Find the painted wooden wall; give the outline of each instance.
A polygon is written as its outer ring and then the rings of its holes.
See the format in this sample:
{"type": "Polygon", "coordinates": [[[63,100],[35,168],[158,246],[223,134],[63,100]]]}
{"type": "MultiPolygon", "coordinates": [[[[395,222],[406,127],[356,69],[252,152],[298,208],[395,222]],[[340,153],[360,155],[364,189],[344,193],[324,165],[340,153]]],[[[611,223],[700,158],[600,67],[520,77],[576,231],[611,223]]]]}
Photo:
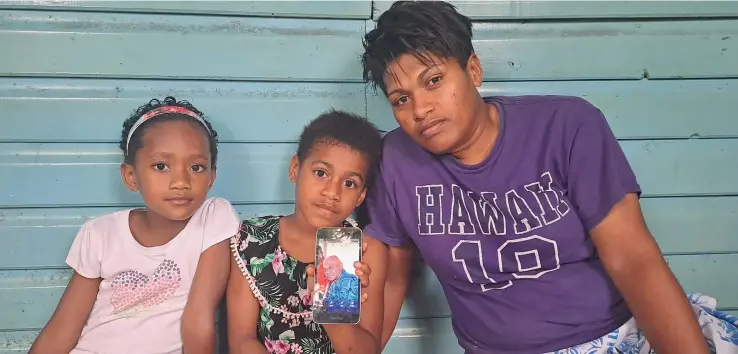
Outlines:
{"type": "MultiPolygon", "coordinates": [[[[119,182],[118,167],[121,157],[116,145],[123,119],[140,103],[170,95],[189,100],[208,115],[221,136],[219,175],[212,194],[229,198],[243,216],[291,211],[294,193],[285,173],[302,125],[330,106],[367,115],[386,130],[396,126],[386,103],[361,83],[361,37],[390,3],[363,1],[252,1],[227,2],[205,1],[76,1],[13,1],[0,4],[0,353],[24,353],[53,311],[70,275],[63,259],[79,226],[89,218],[142,203],[138,195],[127,192],[119,182]]],[[[679,280],[688,291],[700,291],[717,297],[721,308],[738,314],[738,164],[735,159],[738,143],[738,6],[737,2],[684,2],[606,1],[572,2],[498,1],[456,1],[461,11],[475,19],[475,45],[485,69],[484,94],[566,94],[584,96],[605,111],[644,188],[643,205],[648,223],[679,280]]],[[[385,353],[461,353],[449,326],[449,311],[434,275],[421,267],[394,337],[385,353]]]]}

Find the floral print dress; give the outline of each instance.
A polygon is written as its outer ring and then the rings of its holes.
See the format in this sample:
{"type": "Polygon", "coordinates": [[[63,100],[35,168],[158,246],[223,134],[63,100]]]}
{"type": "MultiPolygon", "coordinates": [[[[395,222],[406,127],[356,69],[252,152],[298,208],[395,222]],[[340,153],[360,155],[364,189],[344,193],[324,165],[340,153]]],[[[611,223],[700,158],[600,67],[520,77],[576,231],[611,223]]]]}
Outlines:
{"type": "MultiPolygon", "coordinates": [[[[257,327],[257,335],[269,353],[280,354],[334,354],[329,338],[322,326],[312,321],[311,300],[307,287],[306,267],[311,263],[303,263],[289,256],[280,246],[278,238],[280,216],[265,216],[243,220],[239,234],[231,238],[231,248],[237,264],[249,283],[252,291],[260,305],[260,309],[257,327]]],[[[344,226],[355,226],[354,222],[348,220],[344,226]]]]}

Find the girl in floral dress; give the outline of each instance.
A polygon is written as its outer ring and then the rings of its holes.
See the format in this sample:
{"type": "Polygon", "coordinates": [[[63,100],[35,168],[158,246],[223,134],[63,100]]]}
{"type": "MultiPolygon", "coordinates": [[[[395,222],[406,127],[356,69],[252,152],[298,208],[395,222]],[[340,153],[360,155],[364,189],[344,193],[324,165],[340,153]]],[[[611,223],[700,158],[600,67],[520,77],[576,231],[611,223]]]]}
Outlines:
{"type": "Polygon", "coordinates": [[[312,121],[304,130],[300,138],[297,152],[290,162],[289,178],[296,185],[295,212],[286,216],[267,216],[251,218],[242,222],[240,233],[230,241],[234,259],[226,295],[227,303],[229,352],[235,354],[273,353],[278,354],[311,354],[380,353],[379,338],[381,333],[383,289],[386,261],[375,256],[382,244],[364,244],[363,261],[353,264],[363,287],[361,317],[359,325],[338,324],[320,325],[312,321],[311,302],[315,270],[316,230],[322,227],[357,226],[349,217],[363,201],[381,150],[381,138],[377,128],[365,119],[345,112],[329,111],[312,121]]]}

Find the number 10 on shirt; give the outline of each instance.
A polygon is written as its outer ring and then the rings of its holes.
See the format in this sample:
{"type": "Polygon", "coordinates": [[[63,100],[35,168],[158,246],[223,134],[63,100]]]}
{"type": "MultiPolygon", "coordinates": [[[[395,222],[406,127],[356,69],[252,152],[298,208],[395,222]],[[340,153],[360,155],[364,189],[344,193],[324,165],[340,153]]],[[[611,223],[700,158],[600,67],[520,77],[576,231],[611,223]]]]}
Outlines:
{"type": "Polygon", "coordinates": [[[490,274],[509,274],[515,279],[536,279],[545,274],[560,269],[560,263],[557,242],[538,235],[533,235],[523,238],[508,240],[497,248],[497,269],[488,271],[485,267],[485,262],[482,244],[483,240],[461,240],[453,247],[451,254],[454,262],[461,263],[469,282],[475,284],[479,284],[482,291],[499,290],[505,289],[515,285],[513,280],[494,279],[490,274]]]}

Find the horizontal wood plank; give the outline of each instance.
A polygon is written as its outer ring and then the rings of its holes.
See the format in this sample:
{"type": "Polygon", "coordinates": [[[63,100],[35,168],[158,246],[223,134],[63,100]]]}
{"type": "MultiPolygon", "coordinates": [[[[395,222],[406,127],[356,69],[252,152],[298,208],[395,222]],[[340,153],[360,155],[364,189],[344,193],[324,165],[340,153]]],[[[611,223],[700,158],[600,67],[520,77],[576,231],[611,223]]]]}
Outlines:
{"type": "MultiPolygon", "coordinates": [[[[684,198],[646,198],[640,201],[650,230],[656,238],[662,251],[667,255],[709,253],[738,252],[738,238],[734,237],[738,224],[738,197],[688,197],[684,198]]],[[[18,269],[66,267],[64,261],[73,240],[81,225],[92,218],[121,209],[117,207],[96,208],[50,208],[0,209],[0,243],[9,247],[0,247],[0,269],[18,269]]],[[[248,204],[234,206],[242,218],[257,215],[286,215],[293,211],[294,204],[248,204]]]]}
{"type": "Polygon", "coordinates": [[[39,331],[37,330],[15,330],[13,331],[0,331],[0,353],[5,354],[28,354],[30,347],[38,335],[39,331]]]}
{"type": "MultiPolygon", "coordinates": [[[[738,76],[738,66],[734,65],[738,58],[738,19],[718,19],[697,21],[638,21],[510,22],[475,22],[473,45],[483,67],[485,81],[557,80],[628,79],[634,80],[645,79],[721,78],[738,76]]],[[[367,30],[374,29],[375,23],[368,21],[367,30]]]]}
{"type": "Polygon", "coordinates": [[[480,58],[486,81],[517,80],[617,79],[658,79],[738,77],[738,19],[732,20],[661,22],[550,22],[507,23],[491,22],[476,23],[474,31],[474,48],[480,58]]]}
{"type": "Polygon", "coordinates": [[[738,197],[688,197],[684,198],[647,198],[641,199],[641,206],[649,229],[656,239],[663,253],[672,255],[683,254],[738,252],[738,237],[734,236],[738,228],[738,197]]]}
{"type": "MultiPolygon", "coordinates": [[[[296,142],[304,125],[321,113],[332,108],[367,116],[384,131],[395,129],[397,125],[384,95],[370,90],[365,103],[365,85],[358,83],[306,83],[182,81],[174,85],[169,81],[144,80],[32,79],[0,78],[0,105],[6,113],[0,140],[8,142],[116,142],[120,137],[121,122],[137,107],[154,98],[162,98],[169,95],[188,100],[205,113],[218,132],[220,142],[296,142]]],[[[567,95],[584,97],[603,111],[616,135],[621,139],[708,138],[738,137],[738,127],[731,112],[738,110],[738,80],[643,81],[593,81],[485,83],[480,90],[483,96],[506,95],[567,95]]]]}
{"type": "MultiPolygon", "coordinates": [[[[53,311],[68,281],[69,270],[20,270],[18,271],[0,271],[0,313],[4,313],[0,320],[0,330],[7,330],[16,328],[39,329],[44,325],[53,311]]],[[[738,253],[732,254],[700,255],[687,255],[667,256],[667,261],[680,282],[687,292],[699,292],[717,298],[720,309],[738,310],[738,300],[735,296],[738,291],[738,283],[724,280],[738,278],[738,253]]],[[[435,276],[430,269],[422,266],[418,270],[416,279],[410,287],[410,291],[401,313],[401,318],[416,319],[450,316],[450,312],[443,292],[435,276]]]]}
{"type": "MultiPolygon", "coordinates": [[[[184,81],[174,84],[170,81],[146,80],[33,79],[7,79],[0,79],[0,107],[7,113],[3,117],[3,127],[0,131],[0,141],[75,142],[117,142],[120,138],[122,122],[138,107],[155,98],[160,100],[170,95],[180,100],[187,100],[205,114],[217,132],[221,142],[296,142],[304,126],[321,113],[331,109],[345,110],[362,116],[366,115],[365,94],[365,85],[358,83],[301,83],[184,81]]],[[[397,123],[390,117],[393,127],[397,123]]]]}
{"type": "MultiPolygon", "coordinates": [[[[109,206],[140,203],[140,195],[125,190],[119,178],[120,151],[115,144],[68,144],[0,143],[0,207],[47,206],[109,206]],[[100,181],[90,185],[89,180],[100,181]]],[[[686,196],[738,194],[738,187],[734,182],[738,177],[738,166],[734,162],[734,151],[738,151],[738,139],[694,139],[686,140],[622,141],[621,145],[637,175],[645,196],[686,196]]],[[[222,196],[236,203],[258,203],[291,202],[294,196],[294,187],[287,178],[288,161],[296,151],[296,143],[255,144],[226,143],[219,146],[219,173],[211,194],[222,196]],[[261,186],[258,188],[248,188],[244,186],[261,186]]]]}
{"type": "MultiPolygon", "coordinates": [[[[592,22],[586,21],[562,22],[475,22],[473,45],[483,67],[485,81],[569,80],[624,79],[634,80],[649,79],[720,78],[738,76],[738,19],[723,19],[698,21],[662,21],[646,22],[630,21],[592,22]]],[[[374,28],[374,24],[368,21],[367,30],[374,28]]]]}
{"type": "MultiPolygon", "coordinates": [[[[738,129],[733,112],[738,111],[738,80],[695,80],[673,81],[642,80],[634,81],[555,81],[533,82],[506,82],[484,83],[479,91],[484,96],[557,95],[565,95],[583,97],[602,110],[617,137],[621,139],[660,139],[734,137],[738,136],[738,129]]],[[[367,116],[382,127],[397,127],[389,103],[382,92],[369,89],[367,93],[367,116]]]]}
{"type": "Polygon", "coordinates": [[[738,177],[738,164],[734,169],[727,159],[729,154],[738,149],[738,139],[717,139],[701,140],[690,140],[630,141],[621,141],[621,146],[638,178],[639,183],[645,196],[716,195],[735,194],[738,190],[733,181],[738,177]]]}
{"type": "MultiPolygon", "coordinates": [[[[697,18],[738,16],[738,4],[731,1],[631,1],[594,0],[580,1],[547,1],[515,0],[511,1],[485,0],[470,1],[458,0],[447,1],[456,6],[458,11],[474,20],[525,20],[548,19],[566,20],[573,19],[639,18],[697,18]]],[[[376,19],[390,7],[394,1],[379,0],[374,2],[375,9],[372,17],[376,19]]]]}
{"type": "Polygon", "coordinates": [[[429,354],[433,353],[454,354],[463,354],[464,352],[458,344],[457,338],[454,333],[451,324],[451,320],[448,316],[439,318],[409,319],[400,319],[394,332],[382,353],[397,354],[429,354]]]}
{"type": "Polygon", "coordinates": [[[357,54],[362,48],[361,37],[365,30],[365,22],[360,20],[279,19],[180,15],[78,13],[72,12],[12,11],[0,11],[0,47],[11,48],[13,55],[0,55],[0,76],[18,76],[148,78],[302,81],[361,81],[361,72],[357,54]]]}
{"type": "Polygon", "coordinates": [[[307,18],[334,18],[367,19],[371,16],[372,6],[372,1],[366,0],[338,1],[314,1],[310,0],[296,1],[223,1],[219,0],[175,1],[148,0],[144,1],[109,1],[87,0],[30,2],[26,1],[9,0],[0,3],[0,9],[21,10],[73,11],[120,12],[216,15],[307,18]]]}
{"type": "MultiPolygon", "coordinates": [[[[111,206],[123,204],[137,204],[141,202],[140,195],[127,190],[120,181],[119,168],[122,156],[118,147],[114,144],[89,143],[85,144],[23,144],[8,143],[0,145],[0,169],[12,166],[13,171],[0,172],[0,180],[7,181],[7,188],[0,187],[0,201],[7,206],[33,206],[73,204],[79,206],[111,206]],[[87,181],[96,181],[93,185],[87,181]]],[[[296,153],[297,144],[289,143],[257,144],[234,144],[219,145],[218,176],[210,195],[223,196],[235,203],[269,203],[292,202],[294,198],[294,187],[287,177],[289,159],[296,153]]]]}
{"type": "MultiPolygon", "coordinates": [[[[186,78],[232,80],[361,81],[361,69],[358,55],[362,53],[361,37],[365,30],[364,21],[340,20],[328,21],[301,19],[234,18],[178,15],[110,14],[61,12],[11,11],[0,11],[0,43],[13,47],[16,55],[0,57],[0,76],[171,78],[186,78]],[[140,43],[157,43],[156,55],[151,55],[152,47],[140,43]],[[197,48],[196,55],[181,49],[197,48]]],[[[485,70],[485,81],[509,80],[621,79],[662,78],[713,78],[738,76],[738,68],[734,65],[738,57],[738,20],[713,20],[708,21],[624,22],[581,22],[505,23],[483,22],[475,24],[475,47],[485,70]]]]}

